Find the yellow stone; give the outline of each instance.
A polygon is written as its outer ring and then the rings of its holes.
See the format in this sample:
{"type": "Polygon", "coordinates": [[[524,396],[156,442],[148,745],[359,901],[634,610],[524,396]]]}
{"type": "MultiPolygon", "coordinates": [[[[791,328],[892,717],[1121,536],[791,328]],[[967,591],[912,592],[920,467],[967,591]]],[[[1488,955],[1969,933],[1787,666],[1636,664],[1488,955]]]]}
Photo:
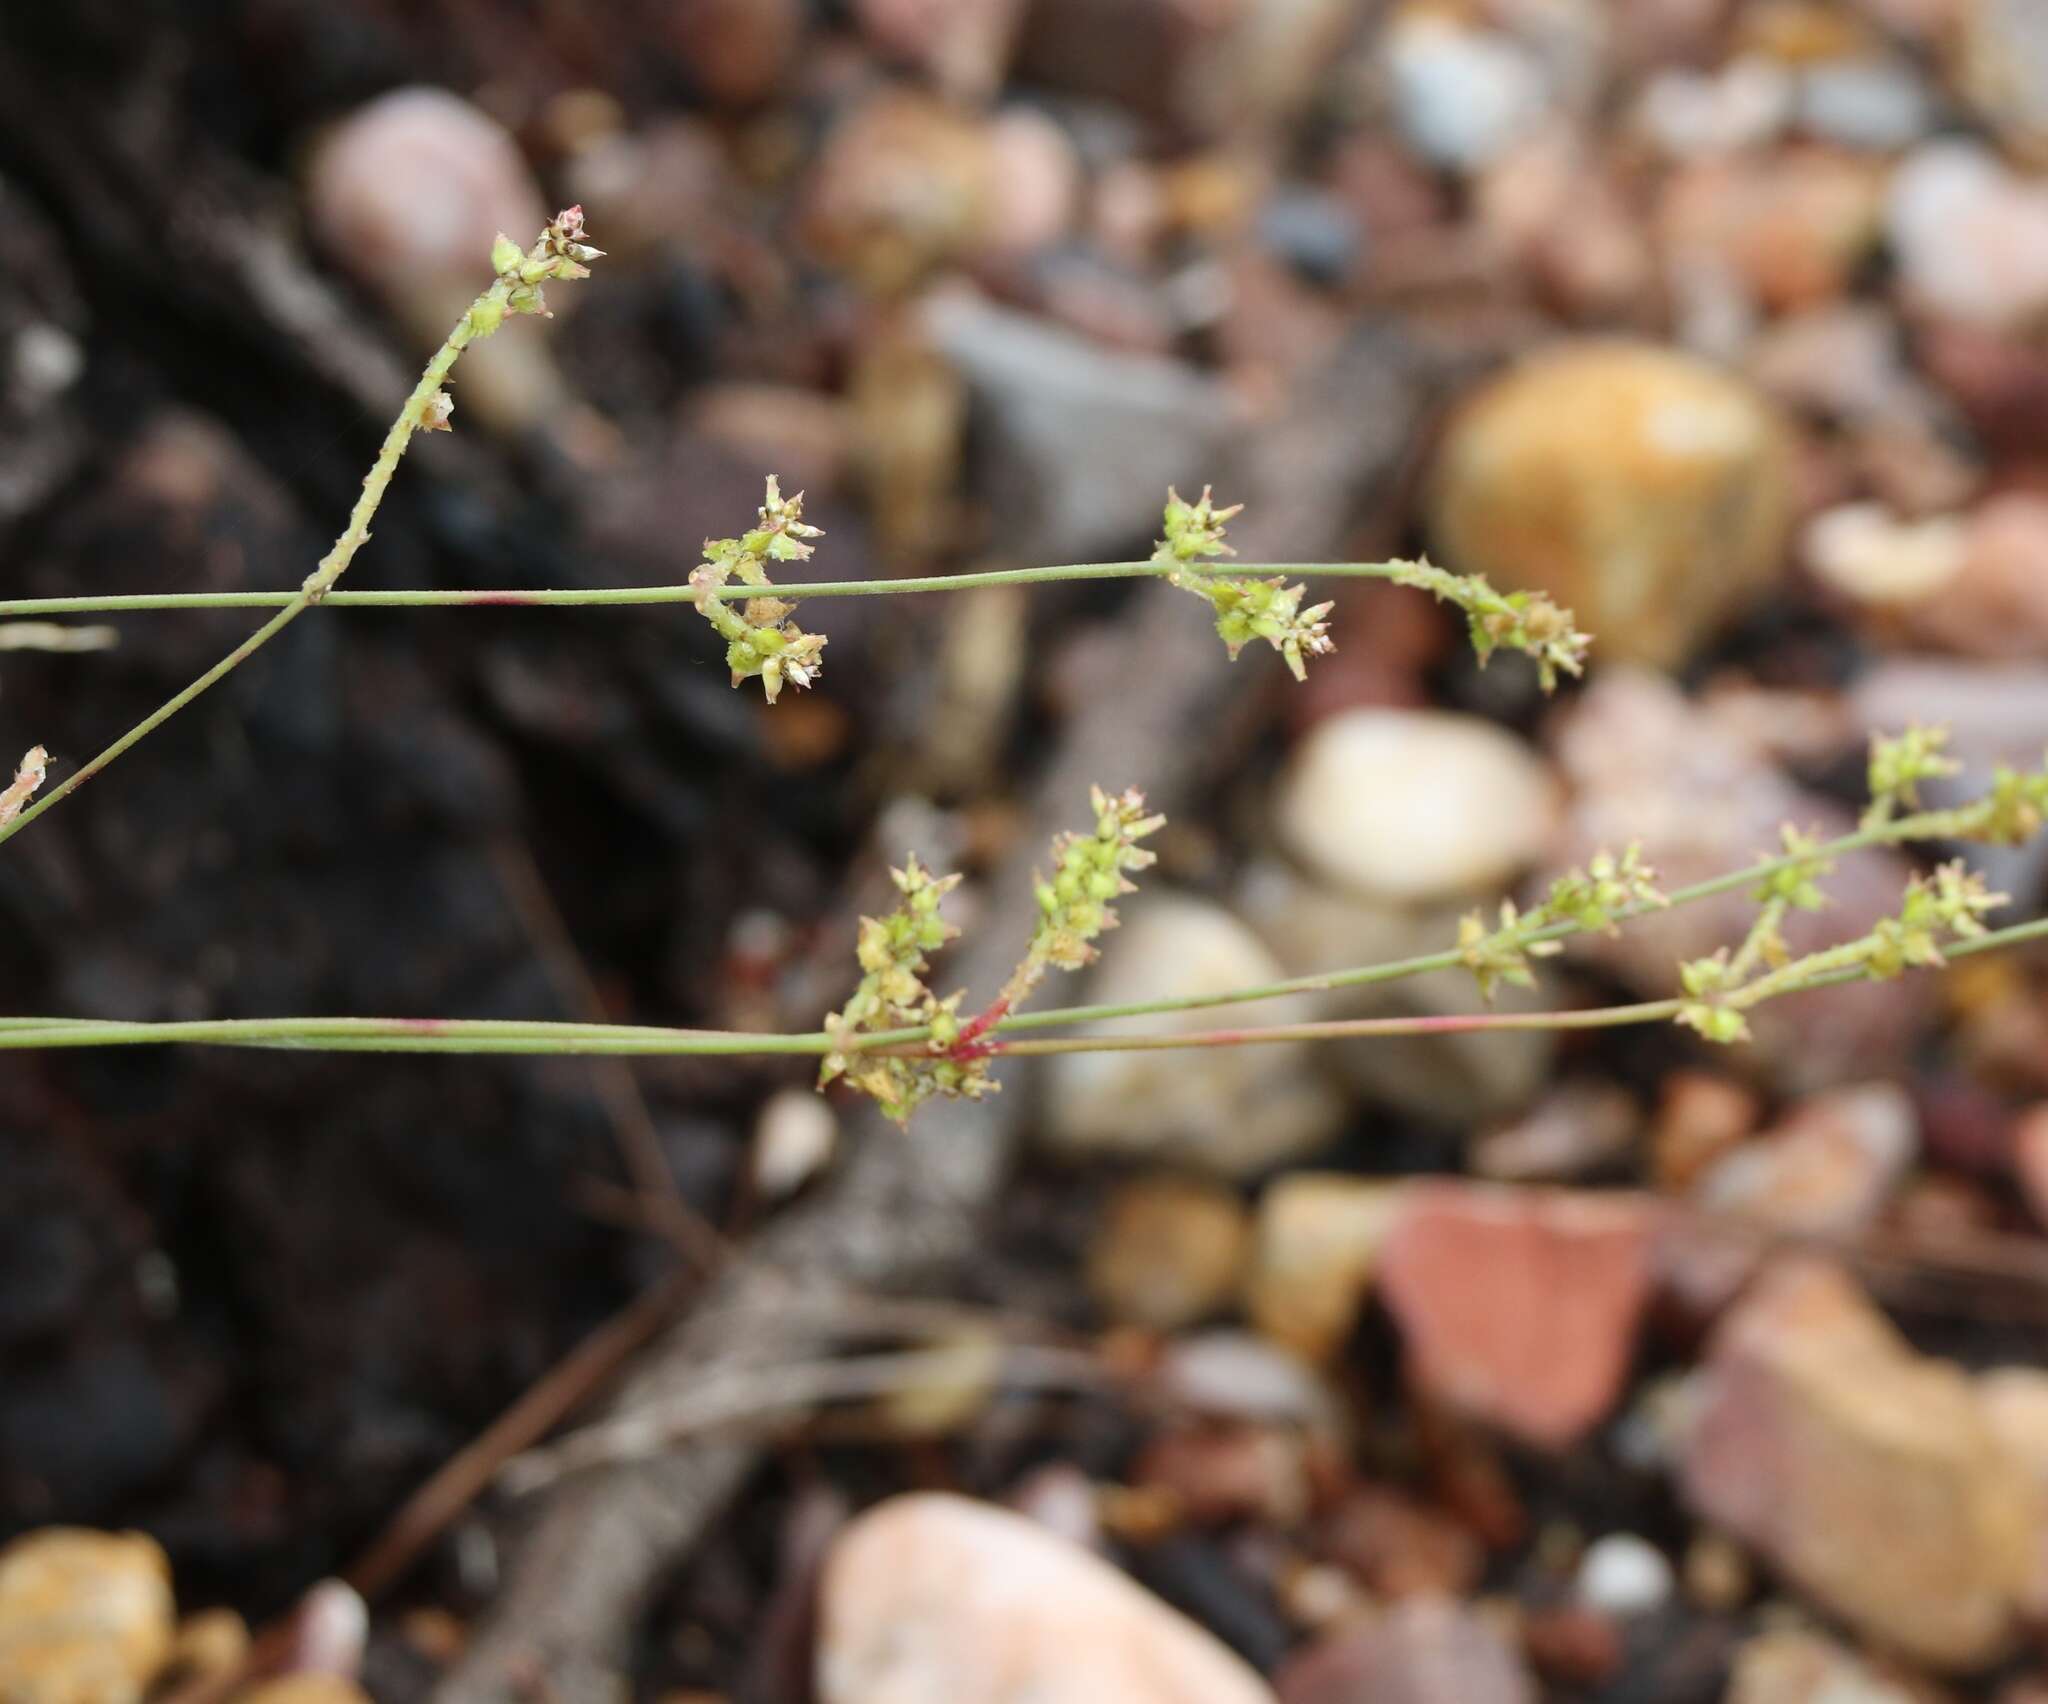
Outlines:
{"type": "Polygon", "coordinates": [[[1210,1180],[1167,1173],[1137,1177],[1118,1189],[1108,1202],[1089,1253],[1087,1275],[1090,1292],[1111,1322],[1163,1332],[1185,1328],[1219,1311],[1236,1291],[1248,1241],[1247,1219],[1236,1190],[1210,1180]]]}
{"type": "Polygon", "coordinates": [[[1596,661],[1637,660],[1668,667],[1679,662],[1774,581],[1785,560],[1793,502],[1790,436],[1772,407],[1748,383],[1702,360],[1661,347],[1600,340],[1569,343],[1533,356],[1490,384],[1453,421],[1436,461],[1429,497],[1432,538],[1447,564],[1460,571],[1484,573],[1502,590],[1538,589],[1575,611],[1580,626],[1593,634],[1596,661]]]}
{"type": "Polygon", "coordinates": [[[302,1673],[274,1679],[241,1696],[237,1704],[374,1704],[367,1694],[351,1680],[328,1673],[302,1673]]]}
{"type": "Polygon", "coordinates": [[[1281,1178],[1266,1190],[1257,1212],[1254,1253],[1245,1292],[1249,1318],[1268,1339],[1318,1364],[1334,1357],[1350,1333],[1370,1291],[1382,1249],[1404,1198],[1402,1185],[1335,1173],[1300,1172],[1281,1178]]]}
{"type": "Polygon", "coordinates": [[[155,1541],[139,1533],[110,1534],[75,1528],[51,1528],[29,1533],[0,1551],[0,1698],[11,1704],[133,1704],[171,1654],[174,1636],[174,1607],[167,1560],[155,1541]]]}

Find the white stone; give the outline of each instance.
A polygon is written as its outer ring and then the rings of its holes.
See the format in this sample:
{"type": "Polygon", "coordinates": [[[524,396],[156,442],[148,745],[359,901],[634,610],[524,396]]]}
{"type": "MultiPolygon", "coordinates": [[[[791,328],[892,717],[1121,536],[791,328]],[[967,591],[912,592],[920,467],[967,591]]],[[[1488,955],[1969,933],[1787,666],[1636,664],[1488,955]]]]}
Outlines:
{"type": "Polygon", "coordinates": [[[776,1200],[794,1191],[830,1162],[837,1143],[837,1119],[830,1105],[818,1093],[806,1088],[785,1088],[772,1095],[762,1108],[754,1132],[751,1161],[754,1186],[765,1199],[776,1200]]]}
{"type": "MultiPolygon", "coordinates": [[[[1083,1054],[1058,1057],[1047,1074],[1046,1143],[1070,1154],[1121,1154],[1189,1164],[1226,1175],[1244,1175],[1313,1149],[1333,1134],[1342,1109],[1338,1095],[1316,1075],[1304,1043],[1198,1050],[1083,1054]]],[[[1110,940],[1085,995],[1090,1004],[1122,1004],[1183,995],[1214,995],[1283,979],[1282,967],[1251,931],[1231,913],[1204,899],[1152,889],[1125,904],[1123,926],[1110,940]]],[[[1096,1033],[1224,1028],[1241,1023],[1277,1024],[1315,1015],[1313,1007],[1297,998],[1201,1009],[1097,1025],[1096,1033]]]]}
{"type": "Polygon", "coordinates": [[[1661,1550],[1635,1534],[1619,1533],[1606,1536],[1591,1544],[1582,1558],[1576,1581],[1577,1595],[1591,1608],[1616,1617],[1640,1615],[1659,1609],[1670,1597],[1674,1586],[1674,1570],[1661,1550]]]}
{"type": "MultiPolygon", "coordinates": [[[[1556,1047],[1555,1032],[1532,1030],[1359,1037],[1322,1043],[1315,1057],[1363,1099],[1392,1105],[1440,1125],[1463,1126],[1520,1114],[1545,1082],[1556,1047]]],[[[1439,952],[1455,939],[1459,916],[1474,900],[1419,909],[1337,891],[1272,858],[1250,867],[1238,890],[1241,911],[1292,976],[1317,975],[1439,952]]],[[[1469,1014],[1489,1008],[1470,973],[1461,967],[1342,990],[1325,996],[1321,1016],[1332,1019],[1469,1014]]],[[[1540,1009],[1551,1001],[1544,991],[1503,987],[1492,1008],[1507,1011],[1540,1009]]]]}
{"type": "Polygon", "coordinates": [[[1904,147],[1918,140],[1928,129],[1930,110],[1929,92],[1908,64],[1882,59],[1848,59],[1823,62],[1808,69],[1800,81],[1797,112],[1804,127],[1820,138],[1857,149],[1884,150],[1904,147]]]}
{"type": "Polygon", "coordinates": [[[1898,520],[1881,503],[1853,502],[1829,508],[1808,522],[1803,541],[1804,559],[1817,577],[1864,605],[1918,604],[1961,575],[1968,556],[1968,528],[1958,516],[1935,516],[1920,520],[1898,520]]]}
{"type": "Polygon", "coordinates": [[[1775,61],[1746,55],[1713,74],[1680,68],[1659,71],[1647,83],[1638,109],[1639,123],[1665,153],[1682,158],[1718,155],[1768,143],[1782,131],[1791,116],[1796,91],[1790,73],[1775,61]]]}
{"type": "Polygon", "coordinates": [[[1318,877],[1359,894],[1406,904],[1496,893],[1548,849],[1560,815],[1556,785],[1538,757],[1511,734],[1479,718],[1443,711],[1357,709],[1322,720],[1302,741],[1282,782],[1275,813],[1282,844],[1318,877]]]}
{"type": "Polygon", "coordinates": [[[1162,1398],[1203,1414],[1234,1419],[1342,1427],[1343,1407],[1305,1363],[1274,1344],[1247,1332],[1225,1329],[1175,1335],[1162,1349],[1155,1379],[1162,1398]]]}
{"type": "Polygon", "coordinates": [[[1469,170],[1491,162],[1533,126],[1545,106],[1545,92],[1535,64],[1507,36],[1472,29],[1438,14],[1418,11],[1398,19],[1385,37],[1383,56],[1397,127],[1406,143],[1436,166],[1469,170]]]}
{"type": "Polygon", "coordinates": [[[1975,142],[1944,137],[1913,150],[1892,175],[1886,220],[1903,287],[1916,302],[1954,319],[1996,328],[2019,328],[2048,308],[2048,188],[2012,173],[1995,153],[1975,142]]]}
{"type": "Polygon", "coordinates": [[[1273,1693],[1253,1671],[1215,1639],[1100,1559],[1007,1511],[947,1493],[899,1495],[853,1521],[836,1539],[823,1568],[816,1680],[820,1704],[1211,1704],[1273,1704],[1273,1693]]]}

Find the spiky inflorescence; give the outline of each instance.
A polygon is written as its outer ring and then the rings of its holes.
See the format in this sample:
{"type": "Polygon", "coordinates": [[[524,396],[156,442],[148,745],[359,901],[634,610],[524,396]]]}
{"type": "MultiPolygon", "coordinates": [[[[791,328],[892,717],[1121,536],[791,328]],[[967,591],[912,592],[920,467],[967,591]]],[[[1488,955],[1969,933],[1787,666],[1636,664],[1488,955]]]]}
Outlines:
{"type": "Polygon", "coordinates": [[[954,1059],[948,1052],[958,1037],[958,993],[941,1001],[924,982],[929,956],[959,934],[941,915],[940,902],[961,880],[957,874],[935,879],[913,856],[891,875],[902,899],[884,918],[861,918],[856,955],[864,976],[851,999],[825,1023],[835,1047],[821,1065],[820,1086],[844,1076],[852,1086],[875,1099],[886,1115],[902,1124],[921,1102],[935,1094],[977,1099],[994,1088],[983,1058],[954,1059]],[[866,1052],[852,1045],[856,1036],[929,1025],[932,1036],[921,1054],[866,1052]]]}
{"type": "Polygon", "coordinates": [[[1975,820],[1962,836],[1995,845],[2020,846],[2039,832],[2048,816],[2048,763],[2039,771],[2017,771],[2002,764],[1995,769],[1991,791],[1974,807],[1975,820]]]}
{"type": "Polygon", "coordinates": [[[1050,878],[1039,876],[1034,889],[1041,916],[1026,954],[1005,990],[1006,1003],[1014,1007],[1034,987],[1047,967],[1068,970],[1082,969],[1097,956],[1093,941],[1119,921],[1110,901],[1136,890],[1126,875],[1153,865],[1157,855],[1137,845],[1164,825],[1164,815],[1146,815],[1144,796],[1134,787],[1113,798],[1098,787],[1091,789],[1091,806],[1097,818],[1092,833],[1061,833],[1051,845],[1055,868],[1050,878]]]}
{"type": "Polygon", "coordinates": [[[1248,643],[1262,639],[1279,651],[1297,682],[1306,678],[1305,658],[1334,650],[1324,618],[1334,605],[1326,602],[1302,609],[1305,584],[1287,585],[1283,577],[1265,578],[1216,572],[1198,567],[1202,560],[1235,554],[1225,540],[1225,524],[1243,510],[1241,504],[1217,510],[1209,488],[1205,487],[1198,502],[1189,503],[1170,487],[1164,514],[1165,537],[1156,544],[1153,561],[1172,567],[1168,580],[1207,599],[1216,613],[1216,629],[1233,661],[1248,643]]]}
{"type": "Polygon", "coordinates": [[[886,919],[863,918],[858,943],[863,980],[846,1007],[825,1021],[833,1045],[821,1071],[821,1085],[842,1078],[878,1101],[887,1115],[901,1122],[932,1095],[978,1098],[999,1087],[988,1075],[988,1059],[999,1045],[983,1038],[1009,1013],[1020,1007],[1050,968],[1079,969],[1095,957],[1094,940],[1118,921],[1110,900],[1134,890],[1126,875],[1155,862],[1137,843],[1163,825],[1164,817],[1145,815],[1143,797],[1133,789],[1113,798],[1098,788],[1090,790],[1096,820],[1092,833],[1063,833],[1053,841],[1054,874],[1037,880],[1039,918],[1024,956],[993,1003],[969,1021],[960,1020],[958,993],[940,1001],[923,982],[928,955],[957,934],[940,916],[939,902],[960,878],[935,880],[912,859],[894,876],[903,901],[886,919]],[[860,1038],[911,1028],[928,1028],[926,1040],[879,1046],[862,1045],[860,1038]]]}
{"type": "Polygon", "coordinates": [[[1467,617],[1470,642],[1482,667],[1497,649],[1512,649],[1528,655],[1537,663],[1540,684],[1545,692],[1554,691],[1559,673],[1581,675],[1592,639],[1575,626],[1573,612],[1559,606],[1544,593],[1528,591],[1503,594],[1495,590],[1483,575],[1459,575],[1425,561],[1396,565],[1394,583],[1427,591],[1461,609],[1467,617]]]}
{"type": "Polygon", "coordinates": [[[792,601],[769,595],[750,598],[740,605],[712,594],[736,578],[743,585],[771,590],[766,563],[802,560],[814,552],[809,540],[823,536],[822,530],[801,521],[803,493],[784,499],[775,476],[768,476],[759,526],[737,538],[706,540],[703,563],[689,576],[699,609],[727,642],[727,660],[734,687],[749,678],[761,678],[768,703],[774,703],[784,683],[806,688],[819,676],[825,636],[805,632],[789,619],[796,606],[792,601]]]}
{"type": "Polygon", "coordinates": [[[1919,808],[1919,787],[1922,782],[1959,774],[1962,764],[1943,754],[1950,735],[1945,729],[1914,726],[1895,738],[1875,733],[1871,734],[1867,784],[1872,799],[1861,820],[1865,828],[1889,823],[1901,807],[1919,808]]]}
{"type": "Polygon", "coordinates": [[[1749,1039],[1745,1010],[1823,979],[1855,974],[1885,980],[1917,967],[1938,968],[1945,964],[1942,943],[1983,935],[1982,915],[2008,902],[2008,896],[1991,892],[1959,859],[1911,879],[1896,914],[1879,920],[1865,936],[1795,959],[1787,957],[1774,920],[1791,901],[1779,894],[1767,902],[1766,913],[1742,948],[1731,957],[1727,948],[1679,967],[1685,999],[1676,1020],[1712,1042],[1730,1043],[1749,1039]],[[1772,962],[1773,968],[1755,975],[1759,962],[1772,962]]]}
{"type": "MultiPolygon", "coordinates": [[[[602,257],[605,252],[585,242],[584,212],[580,205],[565,209],[545,228],[531,250],[522,250],[515,241],[501,232],[494,241],[491,258],[494,270],[511,288],[503,306],[508,311],[550,317],[542,286],[552,280],[571,281],[590,277],[588,262],[602,257]]],[[[484,331],[496,329],[494,320],[484,331]]]]}
{"type": "Polygon", "coordinates": [[[1523,912],[1510,899],[1502,902],[1497,926],[1489,931],[1482,912],[1474,911],[1460,921],[1457,945],[1462,963],[1473,972],[1484,998],[1491,1000],[1501,982],[1523,987],[1534,987],[1533,959],[1552,956],[1563,950],[1560,941],[1534,938],[1562,924],[1581,932],[1614,932],[1625,911],[1669,904],[1655,884],[1656,872],[1643,861],[1640,846],[1632,843],[1619,858],[1603,850],[1582,870],[1574,869],[1554,879],[1545,899],[1523,912]]]}

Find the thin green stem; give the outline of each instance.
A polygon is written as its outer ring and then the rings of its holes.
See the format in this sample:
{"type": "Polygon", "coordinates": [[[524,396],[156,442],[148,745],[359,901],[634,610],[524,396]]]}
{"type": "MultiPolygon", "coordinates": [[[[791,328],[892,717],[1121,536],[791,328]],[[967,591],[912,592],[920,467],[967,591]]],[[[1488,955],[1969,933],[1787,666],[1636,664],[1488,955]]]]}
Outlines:
{"type": "Polygon", "coordinates": [[[232,672],[292,622],[307,606],[303,595],[263,625],[205,673],[5,824],[0,824],[0,844],[5,842],[86,784],[120,756],[232,672]]]}
{"type": "MultiPolygon", "coordinates": [[[[1460,968],[1465,962],[1458,948],[1372,965],[1298,976],[1266,984],[1212,994],[1180,996],[1120,1004],[1064,1007],[1006,1017],[996,1028],[1005,1033],[1203,1009],[1380,984],[1440,970],[1460,968]]],[[[1816,858],[1835,858],[1875,846],[1942,837],[1956,830],[1956,811],[1924,812],[1847,834],[1796,854],[1779,855],[1672,891],[1662,903],[1639,902],[1616,911],[1616,921],[1624,922],[1742,889],[1816,858]]],[[[1567,918],[1524,936],[1528,945],[1554,941],[1585,932],[1584,926],[1567,918]]]]}
{"type": "Polygon", "coordinates": [[[1042,1056],[1084,1052],[1154,1051],[1353,1039],[1509,1031],[1579,1031],[1663,1021],[1676,1016],[1683,1002],[1670,999],[1611,1007],[1541,1012],[1497,1012],[1403,1016],[1318,1021],[1219,1030],[1129,1035],[1095,1035],[1007,1041],[997,1047],[998,1056],[1042,1056]]]}
{"type": "Polygon", "coordinates": [[[0,1028],[0,1049],[186,1044],[333,1051],[583,1053],[600,1052],[729,1055],[823,1055],[831,1046],[825,1034],[777,1034],[600,1024],[372,1017],[316,1017],[155,1022],[20,1020],[0,1028]]]}
{"type": "MultiPolygon", "coordinates": [[[[51,1019],[0,1020],[0,1049],[186,1044],[343,1052],[371,1051],[458,1054],[590,1054],[740,1056],[822,1056],[836,1044],[823,1033],[766,1034],[616,1025],[381,1018],[282,1018],[155,1023],[51,1019]]],[[[1685,1003],[1668,999],[1620,1006],[1534,1013],[1489,1013],[1355,1019],[1165,1035],[1063,1037],[1003,1042],[998,1053],[1019,1056],[1082,1052],[1184,1049],[1362,1037],[1420,1036],[1494,1031],[1585,1030],[1666,1021],[1685,1003]]],[[[2048,916],[1955,943],[1943,950],[1951,960],[2048,938],[2048,916]]],[[[1772,997],[1862,979],[1868,972],[1855,964],[1819,969],[1772,991],[1772,997]]],[[[901,1030],[861,1038],[867,1048],[915,1047],[923,1031],[901,1030]]],[[[1039,1022],[1075,1022],[1090,1007],[1034,1014],[1039,1022]]]]}
{"type": "MultiPolygon", "coordinates": [[[[919,594],[1067,582],[1168,577],[1173,574],[1292,575],[1329,578],[1388,579],[1412,565],[1404,562],[1171,564],[1144,561],[1070,564],[910,578],[777,584],[775,594],[790,600],[919,594]]],[[[627,606],[674,604],[696,606],[700,590],[682,584],[638,587],[549,589],[333,591],[322,600],[331,607],[423,608],[627,606]]],[[[286,592],[238,591],[232,592],[127,594],[0,600],[0,619],[152,611],[290,607],[301,594],[286,592]]],[[[700,595],[722,601],[740,601],[761,595],[760,587],[736,583],[705,589],[700,595]]]]}

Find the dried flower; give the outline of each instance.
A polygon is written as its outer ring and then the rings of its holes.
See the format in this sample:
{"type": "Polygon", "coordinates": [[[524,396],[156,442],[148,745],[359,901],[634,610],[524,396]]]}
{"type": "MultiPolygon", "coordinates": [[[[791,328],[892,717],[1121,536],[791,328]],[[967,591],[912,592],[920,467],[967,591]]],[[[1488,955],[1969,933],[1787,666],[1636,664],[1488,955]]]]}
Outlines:
{"type": "Polygon", "coordinates": [[[1225,523],[1242,511],[1242,504],[1216,509],[1209,488],[1205,486],[1200,499],[1191,505],[1170,487],[1164,514],[1165,537],[1156,544],[1153,561],[1170,566],[1169,581],[1206,598],[1216,611],[1216,628],[1233,662],[1246,644],[1262,639],[1279,651],[1297,682],[1306,679],[1305,658],[1334,650],[1324,618],[1335,605],[1326,602],[1303,609],[1306,584],[1287,586],[1283,576],[1269,579],[1216,573],[1196,566],[1203,559],[1235,554],[1225,541],[1225,523]]]}
{"type": "Polygon", "coordinates": [[[444,389],[436,391],[421,404],[419,419],[419,429],[424,432],[443,431],[452,431],[453,397],[444,389]]]}
{"type": "Polygon", "coordinates": [[[47,778],[47,752],[42,746],[34,746],[25,754],[10,785],[0,792],[0,827],[13,821],[27,805],[47,778]]]}
{"type": "Polygon", "coordinates": [[[785,681],[802,689],[811,685],[821,671],[825,636],[805,632],[789,619],[796,603],[772,596],[749,598],[740,608],[713,593],[735,578],[748,587],[771,589],[766,566],[769,561],[794,561],[810,557],[814,547],[806,541],[822,536],[821,529],[802,523],[802,492],[784,499],[776,476],[768,476],[759,526],[738,538],[706,540],[703,563],[689,576],[699,609],[727,642],[727,661],[735,688],[745,679],[760,677],[768,703],[774,703],[785,681]]]}
{"type": "Polygon", "coordinates": [[[1559,607],[1544,593],[1525,591],[1502,595],[1482,575],[1456,575],[1425,561],[1398,565],[1393,578],[1397,584],[1429,591],[1441,601],[1452,603],[1467,613],[1470,641],[1482,667],[1497,648],[1521,651],[1536,660],[1542,690],[1554,691],[1559,672],[1579,676],[1592,638],[1576,628],[1572,611],[1559,607]]]}
{"type": "Polygon", "coordinates": [[[605,253],[585,242],[583,209],[577,205],[559,212],[530,249],[524,250],[510,237],[500,232],[492,245],[491,264],[499,284],[473,304],[466,319],[471,338],[487,337],[499,328],[507,311],[550,317],[541,285],[548,280],[572,281],[590,276],[588,264],[605,253]]]}

